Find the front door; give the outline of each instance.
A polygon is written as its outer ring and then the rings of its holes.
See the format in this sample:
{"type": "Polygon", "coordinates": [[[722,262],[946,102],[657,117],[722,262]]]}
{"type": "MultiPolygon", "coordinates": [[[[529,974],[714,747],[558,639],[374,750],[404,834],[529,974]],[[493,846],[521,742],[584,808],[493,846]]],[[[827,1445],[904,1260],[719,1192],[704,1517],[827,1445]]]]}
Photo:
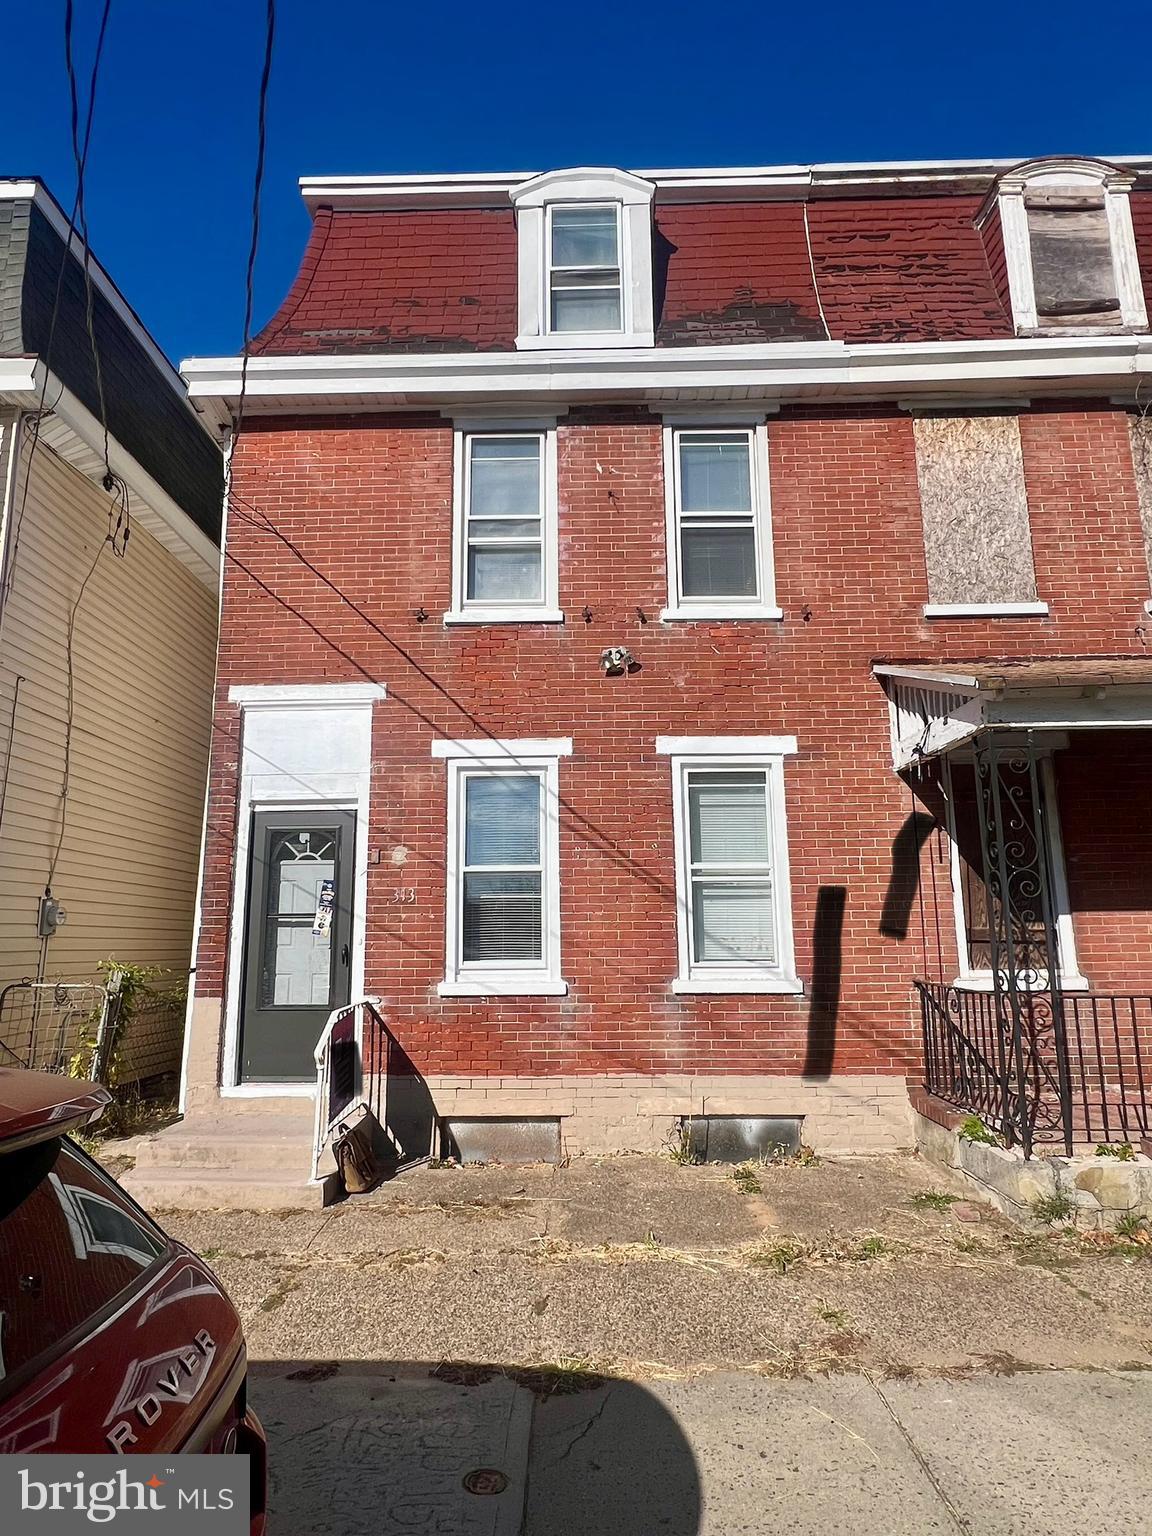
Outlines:
{"type": "Polygon", "coordinates": [[[257,812],[253,816],[241,1017],[241,1080],[249,1082],[301,1081],[315,1078],[314,1049],[330,1011],[351,1001],[352,878],[355,838],[355,812],[318,810],[314,812],[257,812]]]}

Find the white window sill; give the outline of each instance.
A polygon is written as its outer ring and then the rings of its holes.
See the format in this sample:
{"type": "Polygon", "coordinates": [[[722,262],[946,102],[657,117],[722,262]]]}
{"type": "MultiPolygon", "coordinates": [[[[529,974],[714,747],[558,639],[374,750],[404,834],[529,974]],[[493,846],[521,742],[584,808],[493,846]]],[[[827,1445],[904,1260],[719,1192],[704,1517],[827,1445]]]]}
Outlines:
{"type": "Polygon", "coordinates": [[[704,608],[677,607],[662,609],[660,619],[666,622],[728,620],[783,620],[783,609],[762,605],[745,605],[720,603],[704,608]]]}
{"type": "MultiPolygon", "coordinates": [[[[957,990],[979,993],[990,993],[994,991],[993,979],[990,973],[984,972],[964,975],[955,978],[951,984],[957,990]]],[[[1059,983],[1062,992],[1086,992],[1090,990],[1090,980],[1079,974],[1061,975],[1059,983]]],[[[1042,984],[1038,982],[1034,987],[1028,987],[1023,990],[1042,992],[1047,990],[1046,982],[1042,984]]]]}
{"type": "Polygon", "coordinates": [[[442,616],[444,625],[467,624],[533,623],[564,623],[565,616],[562,610],[524,606],[526,607],[488,608],[479,607],[447,612],[442,616]]]}
{"type": "Polygon", "coordinates": [[[654,348],[654,331],[625,333],[621,332],[602,332],[592,333],[558,332],[535,336],[517,336],[516,344],[517,350],[545,350],[559,352],[568,352],[576,350],[600,350],[608,348],[654,348]]]}
{"type": "Polygon", "coordinates": [[[753,994],[804,995],[804,984],[799,979],[777,975],[762,975],[735,974],[729,975],[676,977],[670,985],[673,995],[698,994],[753,994]]]}
{"type": "Polygon", "coordinates": [[[569,989],[565,980],[531,974],[500,973],[487,976],[441,982],[437,988],[438,995],[444,997],[477,998],[496,996],[566,996],[569,989]]]}
{"type": "Polygon", "coordinates": [[[994,617],[1041,617],[1049,615],[1049,605],[1045,602],[1015,602],[972,604],[926,604],[923,608],[923,616],[928,619],[948,619],[994,617]]]}

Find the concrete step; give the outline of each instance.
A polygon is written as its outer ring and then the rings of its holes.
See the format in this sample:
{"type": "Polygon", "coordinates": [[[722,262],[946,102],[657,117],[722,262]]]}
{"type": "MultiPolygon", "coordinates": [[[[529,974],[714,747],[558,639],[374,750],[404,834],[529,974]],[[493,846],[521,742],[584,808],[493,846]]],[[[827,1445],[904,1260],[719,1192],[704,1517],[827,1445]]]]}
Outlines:
{"type": "Polygon", "coordinates": [[[261,1171],[252,1176],[244,1176],[223,1168],[138,1168],[123,1173],[119,1182],[145,1210],[292,1210],[317,1208],[333,1203],[342,1193],[336,1174],[328,1174],[322,1183],[312,1184],[294,1169],[261,1171]]]}
{"type": "Polygon", "coordinates": [[[152,1136],[141,1138],[134,1149],[138,1168],[159,1169],[189,1168],[228,1169],[243,1175],[257,1171],[297,1170],[305,1175],[309,1172],[314,1131],[312,1119],[271,1114],[261,1118],[245,1116],[200,1117],[183,1121],[152,1136]]]}

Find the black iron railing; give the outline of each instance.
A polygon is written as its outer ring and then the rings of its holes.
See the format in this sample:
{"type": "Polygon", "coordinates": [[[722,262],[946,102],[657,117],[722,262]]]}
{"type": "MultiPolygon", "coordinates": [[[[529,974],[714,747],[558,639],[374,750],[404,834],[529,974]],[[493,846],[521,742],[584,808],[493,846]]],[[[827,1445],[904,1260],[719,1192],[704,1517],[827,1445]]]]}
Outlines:
{"type": "Polygon", "coordinates": [[[1135,1141],[1152,1133],[1152,995],[1104,994],[1018,992],[1010,999],[1001,991],[980,992],[918,980],[927,1088],[936,1096],[975,1115],[1028,1155],[1035,1143],[1062,1143],[1069,1152],[1076,1143],[1135,1141]]]}

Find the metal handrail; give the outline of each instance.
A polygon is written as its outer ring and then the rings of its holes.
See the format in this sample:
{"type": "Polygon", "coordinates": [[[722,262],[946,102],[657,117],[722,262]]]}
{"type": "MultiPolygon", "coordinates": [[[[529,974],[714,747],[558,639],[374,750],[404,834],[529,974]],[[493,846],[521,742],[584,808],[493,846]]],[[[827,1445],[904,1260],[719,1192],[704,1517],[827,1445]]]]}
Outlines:
{"type": "Polygon", "coordinates": [[[926,1087],[936,1096],[977,1115],[1029,1155],[1033,1142],[1062,1142],[1069,1151],[1075,1142],[1135,1140],[1152,1135],[1152,994],[1114,993],[1027,992],[1020,995],[1016,1012],[1011,1014],[995,994],[917,980],[923,1035],[926,1087]],[[1022,1020],[1021,1041],[1012,1040],[1017,1016],[1022,1020]],[[1061,1093],[1061,1079],[1070,1086],[1070,1093],[1061,1093]]]}
{"type": "Polygon", "coordinates": [[[380,1097],[379,1044],[387,1035],[387,1028],[377,1011],[381,998],[367,996],[335,1009],[330,1013],[315,1047],[316,1085],[311,1182],[319,1182],[320,1161],[338,1124],[362,1108],[372,1108],[372,1100],[380,1097]],[[344,1051],[342,1080],[338,1083],[333,1073],[333,1056],[336,1049],[344,1051]],[[367,1018],[372,1047],[367,1056],[370,1072],[365,1071],[365,1024],[367,1018]],[[375,1083],[375,1091],[365,1094],[366,1082],[375,1083]]]}

